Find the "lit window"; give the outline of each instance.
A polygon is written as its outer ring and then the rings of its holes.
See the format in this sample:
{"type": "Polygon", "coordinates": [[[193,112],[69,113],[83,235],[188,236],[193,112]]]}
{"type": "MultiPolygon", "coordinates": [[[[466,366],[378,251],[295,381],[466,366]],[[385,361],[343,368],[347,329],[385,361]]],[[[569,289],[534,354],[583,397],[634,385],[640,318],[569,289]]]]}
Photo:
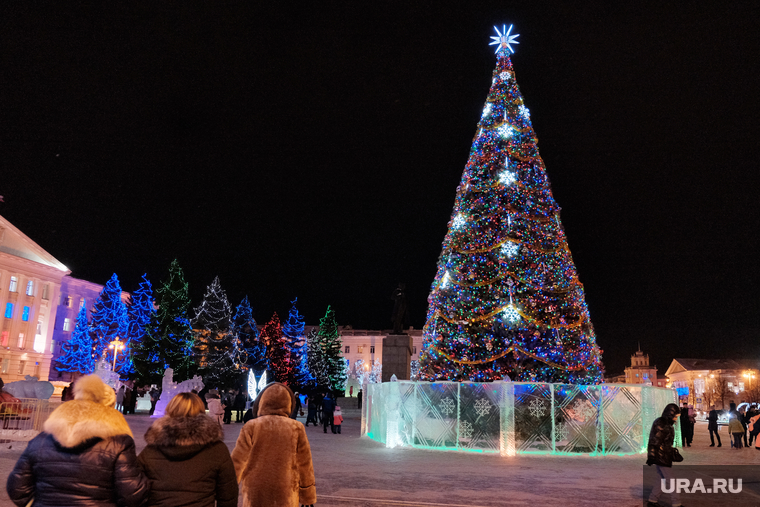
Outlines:
{"type": "Polygon", "coordinates": [[[46,284],[43,288],[42,299],[47,300],[49,299],[49,284],[46,284]]]}
{"type": "Polygon", "coordinates": [[[26,295],[31,296],[33,296],[34,284],[32,280],[28,281],[26,289],[26,295]]]}
{"type": "Polygon", "coordinates": [[[71,296],[67,296],[65,305],[70,308],[72,307],[72,298],[71,296]]]}
{"type": "Polygon", "coordinates": [[[370,354],[374,354],[375,352],[375,346],[370,346],[370,354]]]}
{"type": "Polygon", "coordinates": [[[3,331],[1,335],[0,336],[0,343],[3,347],[7,347],[8,345],[9,335],[9,331],[3,331]]]}
{"type": "Polygon", "coordinates": [[[80,311],[85,305],[85,298],[81,298],[79,307],[80,311]]]}
{"type": "Polygon", "coordinates": [[[5,318],[12,318],[13,314],[13,303],[12,303],[8,302],[10,303],[6,303],[5,316],[5,318]]]}
{"type": "Polygon", "coordinates": [[[65,318],[64,320],[63,327],[63,331],[70,331],[70,322],[71,322],[69,318],[65,318]]]}
{"type": "Polygon", "coordinates": [[[25,341],[25,337],[24,333],[19,333],[18,340],[17,344],[19,349],[24,349],[25,341]]]}
{"type": "Polygon", "coordinates": [[[358,346],[357,351],[357,352],[361,354],[362,352],[363,354],[363,349],[364,347],[362,346],[358,346]]]}
{"type": "Polygon", "coordinates": [[[17,284],[18,282],[17,277],[13,276],[10,278],[9,292],[17,292],[17,284]]]}
{"type": "Polygon", "coordinates": [[[350,353],[350,346],[345,346],[345,352],[343,352],[347,354],[350,353]]]}
{"type": "Polygon", "coordinates": [[[36,335],[42,335],[42,328],[43,322],[42,320],[38,320],[36,331],[36,335]]]}
{"type": "Polygon", "coordinates": [[[25,306],[23,307],[22,316],[22,321],[26,321],[25,322],[29,320],[30,307],[29,306],[25,306]]]}
{"type": "Polygon", "coordinates": [[[10,359],[8,358],[4,358],[2,362],[2,368],[1,373],[6,374],[9,372],[10,366],[10,359]]]}

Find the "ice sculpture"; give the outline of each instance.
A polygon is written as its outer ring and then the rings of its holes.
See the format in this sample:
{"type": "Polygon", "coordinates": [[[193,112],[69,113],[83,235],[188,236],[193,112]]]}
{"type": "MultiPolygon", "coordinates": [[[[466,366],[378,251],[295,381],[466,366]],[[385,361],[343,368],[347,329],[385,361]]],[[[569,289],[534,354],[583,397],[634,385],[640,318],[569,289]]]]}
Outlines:
{"type": "Polygon", "coordinates": [[[389,447],[410,447],[427,449],[499,453],[504,456],[523,454],[587,454],[592,456],[637,454],[645,452],[651,424],[667,404],[677,402],[676,394],[673,390],[642,385],[610,384],[587,386],[564,384],[509,382],[500,381],[487,383],[457,382],[420,382],[400,381],[368,385],[362,412],[362,434],[389,447]]]}

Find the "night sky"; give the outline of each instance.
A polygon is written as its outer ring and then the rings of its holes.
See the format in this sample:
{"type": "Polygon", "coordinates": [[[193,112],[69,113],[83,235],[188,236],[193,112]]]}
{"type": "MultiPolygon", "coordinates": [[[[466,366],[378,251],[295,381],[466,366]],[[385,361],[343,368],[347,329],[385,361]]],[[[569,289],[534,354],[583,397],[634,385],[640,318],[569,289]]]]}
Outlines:
{"type": "Polygon", "coordinates": [[[758,268],[760,119],[757,12],[752,2],[705,6],[679,2],[334,2],[291,3],[131,2],[97,7],[60,3],[5,2],[0,8],[0,176],[1,214],[72,270],[72,276],[104,284],[115,271],[125,290],[133,291],[145,271],[156,287],[175,257],[184,269],[196,305],[216,274],[235,306],[247,293],[261,325],[276,311],[284,317],[295,296],[308,324],[317,324],[329,303],[336,311],[339,324],[361,329],[389,329],[396,282],[406,281],[412,326],[423,326],[429,291],[459,182],[487,94],[496,60],[490,41],[494,25],[511,24],[520,36],[512,60],[548,172],[609,374],[621,372],[639,342],[663,374],[673,357],[759,358],[760,352],[760,272],[758,268]]]}

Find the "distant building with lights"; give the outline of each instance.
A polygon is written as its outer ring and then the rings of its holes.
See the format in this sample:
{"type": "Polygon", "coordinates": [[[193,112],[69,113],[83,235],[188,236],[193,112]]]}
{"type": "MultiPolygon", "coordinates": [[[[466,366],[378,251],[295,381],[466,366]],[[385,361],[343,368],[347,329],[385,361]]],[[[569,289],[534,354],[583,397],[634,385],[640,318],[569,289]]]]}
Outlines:
{"type": "MultiPolygon", "coordinates": [[[[391,334],[393,330],[355,330],[348,326],[340,328],[340,333],[342,340],[342,355],[348,362],[348,380],[346,386],[346,394],[349,395],[353,386],[353,397],[357,394],[364,375],[369,375],[376,363],[382,366],[382,352],[383,338],[391,334]]],[[[422,331],[411,328],[404,332],[412,337],[413,345],[411,361],[418,361],[420,352],[422,348],[422,331]]],[[[307,326],[306,334],[315,326],[307,326]]]]}
{"type": "Polygon", "coordinates": [[[656,366],[650,365],[649,356],[643,353],[639,348],[631,357],[631,365],[625,368],[624,373],[620,375],[605,377],[605,383],[643,384],[658,387],[666,387],[667,383],[667,378],[658,375],[656,366]]]}
{"type": "Polygon", "coordinates": [[[70,272],[65,266],[0,215],[0,309],[3,313],[0,328],[0,375],[6,383],[24,379],[26,375],[32,375],[47,381],[54,348],[53,336],[58,307],[57,302],[63,281],[70,272]]]}
{"type": "Polygon", "coordinates": [[[672,362],[665,374],[669,378],[670,386],[676,390],[680,401],[692,404],[697,410],[707,410],[713,404],[719,409],[728,408],[730,401],[738,403],[746,401],[759,402],[760,389],[757,383],[760,379],[760,372],[757,364],[733,360],[676,358],[672,362]]]}

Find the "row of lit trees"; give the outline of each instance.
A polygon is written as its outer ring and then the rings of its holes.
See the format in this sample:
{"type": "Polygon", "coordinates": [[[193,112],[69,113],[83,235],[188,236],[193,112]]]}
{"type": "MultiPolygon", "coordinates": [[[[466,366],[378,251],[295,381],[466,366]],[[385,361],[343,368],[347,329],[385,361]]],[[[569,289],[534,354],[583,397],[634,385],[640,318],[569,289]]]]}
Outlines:
{"type": "Polygon", "coordinates": [[[181,268],[176,260],[171,263],[167,280],[163,282],[154,295],[150,282],[145,275],[138,289],[124,302],[118,277],[114,274],[101,292],[92,310],[92,318],[88,320],[86,304],[80,309],[76,326],[69,341],[64,343],[55,367],[60,371],[88,374],[94,371],[96,361],[101,357],[115,366],[115,371],[124,379],[132,379],[141,384],[159,384],[166,368],[173,368],[175,381],[185,380],[199,373],[210,387],[230,387],[242,385],[247,371],[268,372],[268,377],[303,391],[344,389],[346,379],[346,364],[340,353],[342,344],[334,311],[329,307],[319,326],[305,336],[305,319],[298,311],[294,300],[284,326],[276,312],[260,331],[253,317],[253,311],[246,296],[233,311],[226,294],[216,277],[208,287],[201,304],[192,310],[188,287],[181,268]]]}

